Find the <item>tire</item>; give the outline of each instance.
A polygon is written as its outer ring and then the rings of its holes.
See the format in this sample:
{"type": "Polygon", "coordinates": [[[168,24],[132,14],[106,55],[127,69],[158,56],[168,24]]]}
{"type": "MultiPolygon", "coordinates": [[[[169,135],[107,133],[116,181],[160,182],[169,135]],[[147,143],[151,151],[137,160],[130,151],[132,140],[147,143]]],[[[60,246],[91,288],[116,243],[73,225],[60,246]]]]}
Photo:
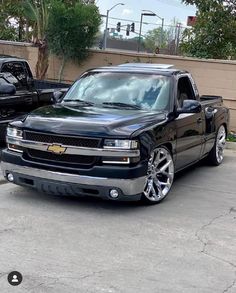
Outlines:
{"type": "Polygon", "coordinates": [[[142,201],[147,204],[157,204],[161,202],[166,198],[170,191],[173,183],[174,177],[174,164],[172,155],[169,149],[164,146],[160,146],[153,150],[150,156],[148,164],[148,170],[146,180],[142,197],[142,201]]]}
{"type": "Polygon", "coordinates": [[[218,166],[221,164],[222,164],[224,157],[224,151],[226,144],[226,130],[224,125],[221,125],[218,130],[216,136],[215,142],[214,145],[207,158],[209,163],[214,166],[218,166]]]}

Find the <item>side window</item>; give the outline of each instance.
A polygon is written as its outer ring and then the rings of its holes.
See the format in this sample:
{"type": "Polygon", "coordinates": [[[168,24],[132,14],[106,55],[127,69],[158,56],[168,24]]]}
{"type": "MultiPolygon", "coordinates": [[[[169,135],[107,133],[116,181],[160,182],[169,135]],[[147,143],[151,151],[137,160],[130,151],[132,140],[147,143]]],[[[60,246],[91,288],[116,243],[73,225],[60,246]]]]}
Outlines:
{"type": "Polygon", "coordinates": [[[27,88],[27,74],[24,66],[23,63],[19,62],[7,62],[9,63],[5,63],[2,67],[2,72],[5,73],[7,72],[12,74],[18,81],[17,88],[17,90],[22,90],[27,88]]]}
{"type": "Polygon", "coordinates": [[[27,71],[27,76],[28,74],[29,78],[33,79],[33,76],[30,68],[27,62],[24,62],[25,67],[27,71]]]}
{"type": "Polygon", "coordinates": [[[183,105],[183,101],[186,100],[194,100],[196,99],[194,91],[191,83],[188,77],[189,76],[183,76],[185,77],[181,77],[178,81],[177,98],[177,105],[180,109],[183,105]]]}

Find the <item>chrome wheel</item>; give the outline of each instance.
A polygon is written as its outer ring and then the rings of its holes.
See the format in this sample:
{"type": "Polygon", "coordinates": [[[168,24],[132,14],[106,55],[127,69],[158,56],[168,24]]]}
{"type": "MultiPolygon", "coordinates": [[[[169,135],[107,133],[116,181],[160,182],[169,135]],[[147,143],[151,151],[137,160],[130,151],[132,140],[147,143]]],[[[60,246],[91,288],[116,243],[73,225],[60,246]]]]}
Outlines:
{"type": "Polygon", "coordinates": [[[219,164],[222,163],[224,156],[224,150],[226,146],[226,131],[224,126],[223,125],[219,128],[216,141],[216,155],[217,161],[219,164]]]}
{"type": "Polygon", "coordinates": [[[148,164],[148,169],[147,178],[144,190],[144,195],[147,200],[151,202],[159,202],[165,198],[169,192],[172,186],[174,177],[174,165],[172,157],[168,149],[164,147],[159,147],[152,152],[148,164]]]}

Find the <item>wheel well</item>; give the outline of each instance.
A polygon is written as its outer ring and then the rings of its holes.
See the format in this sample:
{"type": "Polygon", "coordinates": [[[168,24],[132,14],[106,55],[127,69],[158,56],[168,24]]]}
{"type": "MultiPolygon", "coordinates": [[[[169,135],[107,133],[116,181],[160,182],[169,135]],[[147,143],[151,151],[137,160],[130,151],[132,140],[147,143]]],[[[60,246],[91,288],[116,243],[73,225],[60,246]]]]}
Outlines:
{"type": "Polygon", "coordinates": [[[226,123],[221,124],[224,126],[226,131],[226,135],[228,136],[228,132],[227,125],[226,123]]]}
{"type": "Polygon", "coordinates": [[[162,145],[165,146],[171,153],[173,156],[173,148],[171,143],[166,143],[162,145]]]}

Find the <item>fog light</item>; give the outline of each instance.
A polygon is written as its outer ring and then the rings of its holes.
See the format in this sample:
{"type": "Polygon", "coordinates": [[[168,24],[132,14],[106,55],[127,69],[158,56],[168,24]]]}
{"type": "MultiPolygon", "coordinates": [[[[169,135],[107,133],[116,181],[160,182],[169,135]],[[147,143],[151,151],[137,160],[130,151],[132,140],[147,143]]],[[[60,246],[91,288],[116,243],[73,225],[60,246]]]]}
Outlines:
{"type": "Polygon", "coordinates": [[[111,198],[118,198],[119,197],[119,193],[116,189],[112,189],[111,191],[110,189],[110,194],[111,198]]]}
{"type": "Polygon", "coordinates": [[[10,174],[7,174],[7,178],[9,182],[13,182],[14,181],[14,177],[12,173],[8,173],[10,174]]]}

